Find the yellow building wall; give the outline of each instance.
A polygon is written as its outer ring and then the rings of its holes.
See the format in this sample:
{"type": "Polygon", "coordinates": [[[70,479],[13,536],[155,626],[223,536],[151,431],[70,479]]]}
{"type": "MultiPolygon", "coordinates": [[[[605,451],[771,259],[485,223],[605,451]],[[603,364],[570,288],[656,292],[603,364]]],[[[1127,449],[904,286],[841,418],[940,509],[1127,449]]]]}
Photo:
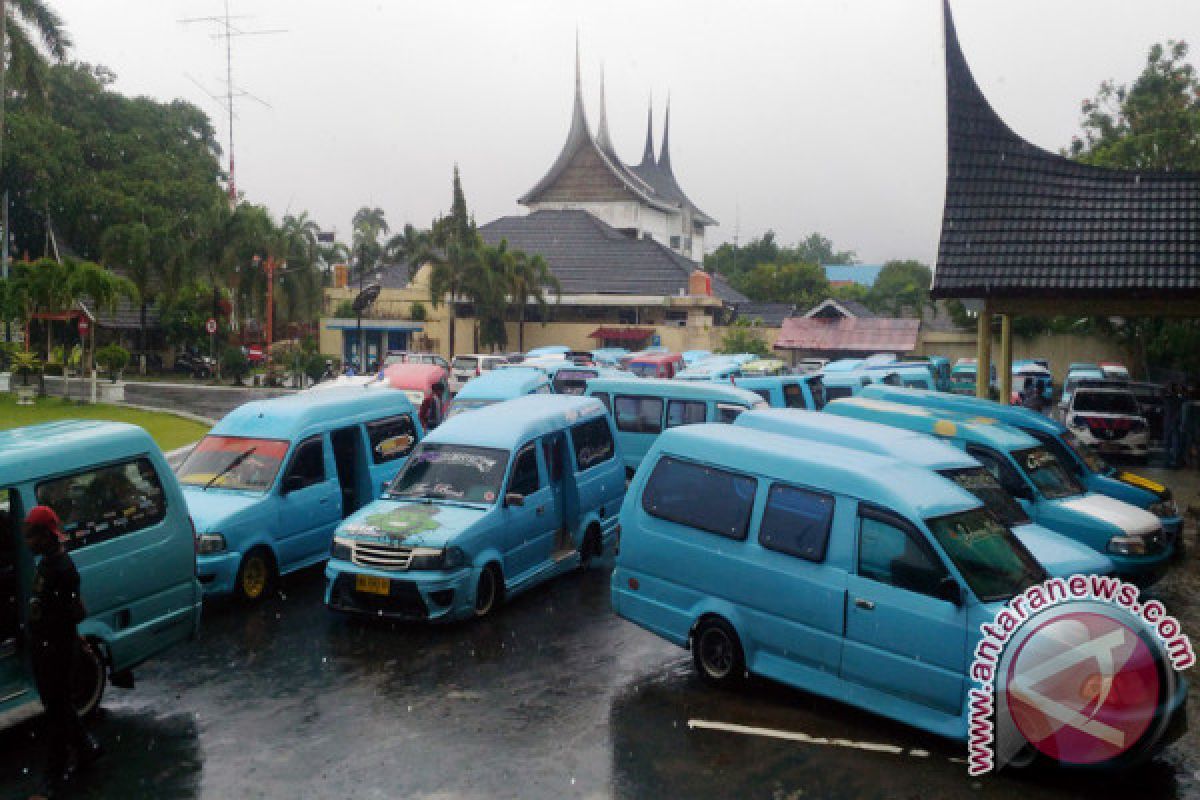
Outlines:
{"type": "MultiPolygon", "coordinates": [[[[1129,355],[1120,344],[1108,338],[1090,335],[1064,334],[1048,334],[1029,339],[1024,339],[1016,336],[1012,337],[1012,356],[1014,360],[1033,358],[1044,358],[1048,360],[1056,384],[1065,380],[1067,368],[1071,362],[1084,362],[1113,361],[1132,365],[1129,355]]],[[[952,363],[959,358],[974,358],[976,354],[976,335],[969,332],[922,332],[916,352],[920,355],[941,355],[950,359],[952,363]]],[[[1000,347],[998,335],[992,342],[993,360],[998,357],[1000,347]]]]}

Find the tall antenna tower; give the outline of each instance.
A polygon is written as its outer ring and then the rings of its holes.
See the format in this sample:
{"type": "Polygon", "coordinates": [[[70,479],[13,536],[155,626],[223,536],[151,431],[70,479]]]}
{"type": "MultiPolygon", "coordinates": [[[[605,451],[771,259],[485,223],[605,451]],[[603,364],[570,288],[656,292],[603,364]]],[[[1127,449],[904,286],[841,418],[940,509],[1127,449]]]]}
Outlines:
{"type": "Polygon", "coordinates": [[[224,95],[220,95],[210,92],[198,81],[188,76],[190,80],[214,100],[223,104],[228,119],[229,197],[231,205],[235,205],[237,201],[234,143],[235,98],[248,98],[268,108],[272,107],[266,101],[236,86],[233,80],[232,59],[233,39],[247,36],[270,35],[285,33],[287,29],[268,29],[246,30],[234,24],[233,20],[246,18],[230,16],[229,0],[224,0],[224,11],[223,15],[188,18],[178,20],[182,24],[207,23],[216,27],[216,32],[210,36],[217,40],[223,40],[225,47],[226,75],[224,95]]]}

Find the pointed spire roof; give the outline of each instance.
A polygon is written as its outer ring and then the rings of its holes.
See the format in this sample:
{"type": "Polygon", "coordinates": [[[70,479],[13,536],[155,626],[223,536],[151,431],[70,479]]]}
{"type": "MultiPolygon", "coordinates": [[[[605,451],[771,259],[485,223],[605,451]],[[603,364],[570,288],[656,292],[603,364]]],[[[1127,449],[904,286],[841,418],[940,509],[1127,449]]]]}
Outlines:
{"type": "Polygon", "coordinates": [[[606,109],[606,97],[603,67],[602,65],[600,81],[600,105],[598,127],[596,140],[598,145],[612,161],[619,163],[615,151],[608,128],[606,109]]]}
{"type": "Polygon", "coordinates": [[[637,166],[640,168],[652,167],[656,162],[653,140],[653,103],[651,94],[648,104],[647,113],[647,122],[645,143],[641,163],[637,166]]]}
{"type": "Polygon", "coordinates": [[[671,174],[669,147],[670,104],[670,96],[668,92],[665,115],[662,141],[658,158],[658,164],[666,173],[671,174]]]}
{"type": "Polygon", "coordinates": [[[714,225],[717,221],[701,210],[687,197],[678,184],[671,167],[669,149],[670,100],[668,96],[661,148],[656,162],[653,158],[651,132],[648,126],[646,150],[642,163],[633,168],[634,173],[653,187],[656,194],[678,208],[690,210],[693,219],[703,225],[714,225]]]}

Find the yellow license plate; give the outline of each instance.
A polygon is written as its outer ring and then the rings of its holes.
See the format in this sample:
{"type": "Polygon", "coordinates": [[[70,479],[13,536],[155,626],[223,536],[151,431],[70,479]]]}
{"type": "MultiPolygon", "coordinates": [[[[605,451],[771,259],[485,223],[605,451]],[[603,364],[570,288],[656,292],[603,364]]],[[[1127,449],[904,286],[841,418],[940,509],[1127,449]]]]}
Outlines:
{"type": "Polygon", "coordinates": [[[360,592],[370,593],[380,595],[386,595],[390,594],[390,579],[363,574],[357,574],[355,580],[355,589],[360,592]]]}

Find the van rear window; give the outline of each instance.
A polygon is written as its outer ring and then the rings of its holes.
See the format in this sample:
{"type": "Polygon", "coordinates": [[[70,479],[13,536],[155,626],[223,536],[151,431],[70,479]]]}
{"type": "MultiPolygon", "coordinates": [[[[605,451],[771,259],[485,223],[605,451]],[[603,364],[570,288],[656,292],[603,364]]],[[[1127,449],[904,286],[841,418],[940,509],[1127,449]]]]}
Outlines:
{"type": "Polygon", "coordinates": [[[35,490],[38,502],[53,508],[61,520],[66,549],[70,551],[112,539],[157,524],[165,518],[167,505],[165,494],[153,465],[146,457],[118,464],[109,465],[40,483],[35,490]]]}
{"type": "Polygon", "coordinates": [[[723,470],[664,457],[656,464],[643,493],[642,504],[645,511],[651,515],[693,528],[740,541],[746,538],[757,481],[751,477],[723,470]]]}

